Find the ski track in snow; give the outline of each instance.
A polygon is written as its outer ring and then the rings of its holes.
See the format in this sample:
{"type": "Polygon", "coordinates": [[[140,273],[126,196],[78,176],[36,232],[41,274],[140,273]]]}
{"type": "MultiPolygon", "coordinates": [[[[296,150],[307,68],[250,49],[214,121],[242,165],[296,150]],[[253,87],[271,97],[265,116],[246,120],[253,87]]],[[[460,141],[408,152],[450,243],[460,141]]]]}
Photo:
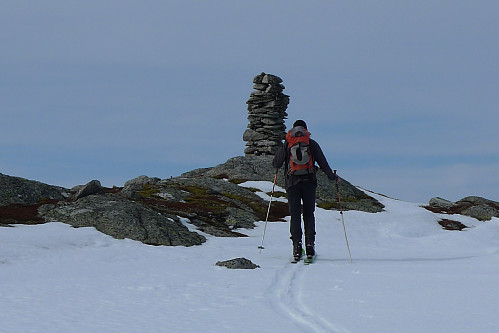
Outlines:
{"type": "Polygon", "coordinates": [[[319,315],[312,312],[302,300],[303,290],[303,286],[305,282],[306,268],[302,262],[295,264],[286,264],[282,269],[278,270],[267,292],[271,297],[272,309],[280,310],[279,314],[292,321],[305,332],[330,333],[349,333],[345,329],[337,327],[327,320],[319,315]]]}

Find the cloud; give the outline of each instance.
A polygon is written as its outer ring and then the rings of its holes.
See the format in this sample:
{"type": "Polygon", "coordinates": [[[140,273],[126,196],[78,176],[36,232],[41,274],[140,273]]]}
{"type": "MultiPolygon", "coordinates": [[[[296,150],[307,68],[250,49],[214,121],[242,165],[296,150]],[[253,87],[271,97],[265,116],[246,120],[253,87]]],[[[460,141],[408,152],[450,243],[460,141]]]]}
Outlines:
{"type": "MultiPolygon", "coordinates": [[[[2,44],[0,94],[0,165],[4,171],[50,180],[53,184],[64,177],[70,183],[93,177],[122,180],[139,174],[174,175],[193,168],[215,165],[244,152],[242,135],[247,124],[246,102],[252,90],[252,77],[263,71],[281,76],[291,99],[288,111],[290,123],[299,118],[304,119],[330,159],[342,170],[361,183],[417,200],[428,195],[432,185],[411,180],[414,174],[435,181],[452,173],[451,166],[464,165],[480,187],[469,187],[470,192],[493,193],[486,185],[484,165],[492,167],[497,160],[498,86],[498,5],[496,1],[482,1],[480,5],[450,1],[428,2],[343,2],[261,1],[245,2],[223,1],[145,1],[87,1],[83,3],[71,1],[7,1],[0,3],[0,40],[2,44]]],[[[441,195],[451,197],[466,187],[444,178],[441,195]]]]}

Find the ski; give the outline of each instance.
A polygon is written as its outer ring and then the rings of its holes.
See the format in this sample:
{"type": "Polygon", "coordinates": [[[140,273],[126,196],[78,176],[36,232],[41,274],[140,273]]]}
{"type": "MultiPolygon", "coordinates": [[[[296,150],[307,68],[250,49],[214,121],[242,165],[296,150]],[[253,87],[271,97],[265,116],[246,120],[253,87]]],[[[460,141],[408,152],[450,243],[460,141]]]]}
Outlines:
{"type": "Polygon", "coordinates": [[[318,254],[313,254],[315,255],[308,257],[310,256],[305,257],[304,260],[304,264],[307,265],[314,263],[316,259],[317,255],[318,254]]]}

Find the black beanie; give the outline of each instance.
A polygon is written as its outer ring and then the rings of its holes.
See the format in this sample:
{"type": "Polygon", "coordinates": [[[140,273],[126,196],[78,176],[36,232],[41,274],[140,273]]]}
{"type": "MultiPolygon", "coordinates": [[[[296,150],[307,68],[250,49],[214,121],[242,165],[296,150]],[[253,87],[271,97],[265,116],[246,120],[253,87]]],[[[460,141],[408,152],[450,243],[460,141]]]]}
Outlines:
{"type": "Polygon", "coordinates": [[[301,120],[297,120],[293,125],[293,127],[301,126],[305,128],[306,129],[307,129],[307,125],[306,125],[305,121],[301,120]]]}

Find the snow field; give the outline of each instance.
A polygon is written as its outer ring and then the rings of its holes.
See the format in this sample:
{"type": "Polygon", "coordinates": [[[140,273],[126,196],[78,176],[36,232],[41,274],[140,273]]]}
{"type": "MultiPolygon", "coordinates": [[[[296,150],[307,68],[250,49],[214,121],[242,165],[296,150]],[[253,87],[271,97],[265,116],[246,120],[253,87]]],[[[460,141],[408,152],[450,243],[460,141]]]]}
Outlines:
{"type": "MultiPolygon", "coordinates": [[[[7,332],[282,332],[499,332],[499,319],[496,314],[499,303],[498,283],[499,279],[499,218],[485,223],[463,216],[450,217],[472,227],[462,232],[443,230],[437,223],[440,215],[429,212],[415,204],[398,201],[369,193],[386,205],[386,211],[381,213],[344,212],[344,218],[354,263],[349,262],[339,212],[316,209],[318,259],[313,265],[289,264],[291,257],[288,223],[278,222],[268,223],[263,251],[258,253],[264,222],[258,222],[254,230],[238,230],[250,236],[245,238],[218,238],[210,236],[204,245],[193,247],[156,247],[129,240],[117,240],[89,228],[73,228],[60,222],[34,226],[17,225],[12,228],[0,228],[0,332],[7,332]],[[254,270],[231,270],[214,265],[218,260],[246,257],[262,267],[254,270]]],[[[250,187],[258,187],[268,192],[269,182],[253,182],[250,187]]]]}

